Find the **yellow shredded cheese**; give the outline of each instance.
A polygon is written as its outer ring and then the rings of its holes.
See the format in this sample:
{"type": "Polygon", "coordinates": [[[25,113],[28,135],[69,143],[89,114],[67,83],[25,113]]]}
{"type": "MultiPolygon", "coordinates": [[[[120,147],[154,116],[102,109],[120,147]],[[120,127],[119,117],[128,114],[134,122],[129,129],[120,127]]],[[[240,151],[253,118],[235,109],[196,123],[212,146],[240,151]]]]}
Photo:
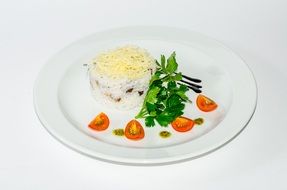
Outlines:
{"type": "Polygon", "coordinates": [[[155,69],[155,59],[145,50],[141,48],[134,46],[125,46],[119,48],[102,53],[97,56],[93,61],[93,69],[100,74],[108,76],[112,78],[120,78],[127,77],[125,78],[135,79],[140,78],[144,76],[149,72],[150,74],[150,69],[155,69]]]}

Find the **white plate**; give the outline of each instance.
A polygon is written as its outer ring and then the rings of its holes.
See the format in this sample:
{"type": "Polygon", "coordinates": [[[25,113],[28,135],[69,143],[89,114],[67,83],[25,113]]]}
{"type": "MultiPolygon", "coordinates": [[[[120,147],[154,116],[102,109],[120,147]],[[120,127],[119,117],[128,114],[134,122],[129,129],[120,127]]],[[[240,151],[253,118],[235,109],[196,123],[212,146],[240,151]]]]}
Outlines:
{"type": "MultiPolygon", "coordinates": [[[[36,112],[41,122],[51,134],[63,143],[73,149],[85,154],[102,160],[130,164],[163,164],[195,158],[208,153],[220,147],[230,141],[246,126],[253,114],[256,106],[257,93],[256,84],[252,74],[244,62],[231,51],[219,43],[200,34],[186,30],[167,27],[125,27],[97,33],[77,41],[64,49],[51,59],[41,71],[36,82],[34,90],[34,103],[36,112]],[[98,52],[126,44],[133,44],[147,49],[157,60],[161,54],[169,55],[172,51],[176,51],[180,71],[189,76],[202,79],[203,93],[216,101],[219,106],[217,110],[209,113],[205,113],[198,110],[194,103],[186,107],[184,115],[191,118],[203,117],[205,121],[202,126],[198,126],[186,133],[175,132],[172,127],[164,128],[157,126],[153,128],[145,128],[146,137],[142,140],[135,142],[122,137],[112,135],[112,128],[124,128],[127,122],[132,119],[140,108],[130,111],[118,111],[104,107],[91,97],[86,69],[83,65],[89,62],[98,52]],[[90,131],[86,125],[100,112],[105,112],[110,118],[111,124],[108,130],[101,132],[90,131]],[[162,130],[169,130],[173,135],[167,139],[160,138],[158,134],[162,130]]],[[[197,94],[190,92],[189,96],[194,102],[197,94]]]]}

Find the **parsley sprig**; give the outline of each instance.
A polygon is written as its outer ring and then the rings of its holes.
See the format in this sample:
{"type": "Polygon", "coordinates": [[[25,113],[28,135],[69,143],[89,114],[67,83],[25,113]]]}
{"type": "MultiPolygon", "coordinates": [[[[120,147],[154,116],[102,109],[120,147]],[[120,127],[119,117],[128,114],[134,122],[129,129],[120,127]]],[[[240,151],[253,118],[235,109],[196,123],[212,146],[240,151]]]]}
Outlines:
{"type": "Polygon", "coordinates": [[[164,55],[161,55],[160,63],[156,60],[157,68],[155,73],[152,77],[149,84],[149,88],[145,97],[142,108],[136,117],[137,119],[141,118],[145,118],[145,126],[150,127],[155,126],[155,122],[158,122],[159,125],[165,127],[167,126],[179,116],[183,115],[183,111],[185,107],[185,102],[191,102],[185,93],[189,90],[187,86],[183,84],[177,84],[182,78],[182,73],[177,73],[178,65],[176,58],[176,54],[174,51],[167,60],[164,55]]]}

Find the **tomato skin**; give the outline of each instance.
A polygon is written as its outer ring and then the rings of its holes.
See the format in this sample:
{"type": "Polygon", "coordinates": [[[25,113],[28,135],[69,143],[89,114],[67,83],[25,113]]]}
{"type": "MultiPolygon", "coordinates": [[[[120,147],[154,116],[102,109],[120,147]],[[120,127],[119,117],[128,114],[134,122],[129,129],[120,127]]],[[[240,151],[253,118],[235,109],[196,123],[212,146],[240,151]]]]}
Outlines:
{"type": "Polygon", "coordinates": [[[126,126],[125,131],[125,135],[128,139],[133,140],[139,140],[143,139],[145,135],[144,130],[141,124],[136,120],[131,120],[126,126]]]}
{"type": "Polygon", "coordinates": [[[89,124],[88,127],[94,130],[98,131],[102,131],[106,130],[109,126],[110,121],[109,120],[108,116],[104,113],[102,112],[96,116],[89,124]]]}
{"type": "Polygon", "coordinates": [[[215,110],[218,106],[213,100],[201,94],[199,95],[198,96],[196,102],[197,106],[201,111],[206,112],[210,112],[215,110]]]}
{"type": "Polygon", "coordinates": [[[179,116],[181,117],[176,118],[171,124],[174,130],[178,131],[179,132],[185,132],[189,131],[193,128],[194,124],[195,124],[193,120],[185,117],[179,116]]]}

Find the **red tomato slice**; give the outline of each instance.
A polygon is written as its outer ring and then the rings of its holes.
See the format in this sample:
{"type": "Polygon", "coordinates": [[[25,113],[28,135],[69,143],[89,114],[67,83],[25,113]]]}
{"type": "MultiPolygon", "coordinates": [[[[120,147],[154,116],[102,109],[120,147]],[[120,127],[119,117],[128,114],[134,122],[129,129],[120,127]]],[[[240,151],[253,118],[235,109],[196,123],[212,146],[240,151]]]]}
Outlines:
{"type": "Polygon", "coordinates": [[[171,124],[174,130],[178,131],[179,132],[185,132],[189,131],[193,128],[194,124],[195,124],[193,120],[185,117],[179,117],[175,119],[171,124]]]}
{"type": "Polygon", "coordinates": [[[145,135],[144,130],[140,123],[136,120],[131,120],[127,125],[125,129],[125,135],[128,139],[135,140],[139,140],[143,139],[145,135]]]}
{"type": "Polygon", "coordinates": [[[109,126],[109,120],[108,116],[104,113],[101,113],[99,114],[92,120],[88,126],[90,128],[97,131],[101,131],[106,130],[109,126]]]}
{"type": "Polygon", "coordinates": [[[197,106],[201,111],[208,112],[215,110],[218,106],[213,100],[205,96],[200,94],[201,95],[198,95],[196,102],[197,106]]]}

